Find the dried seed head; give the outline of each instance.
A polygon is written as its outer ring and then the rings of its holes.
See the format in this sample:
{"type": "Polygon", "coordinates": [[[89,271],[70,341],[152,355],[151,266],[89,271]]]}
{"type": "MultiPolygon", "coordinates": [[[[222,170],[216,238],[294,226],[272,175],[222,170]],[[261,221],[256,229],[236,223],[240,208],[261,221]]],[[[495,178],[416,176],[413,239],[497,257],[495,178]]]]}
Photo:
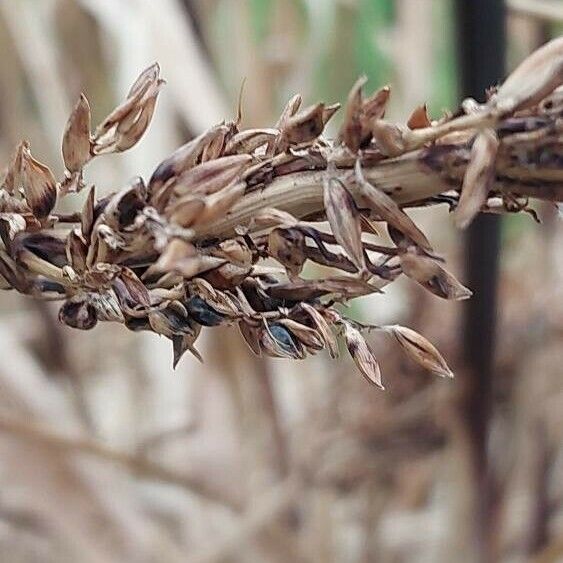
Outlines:
{"type": "Polygon", "coordinates": [[[91,147],[90,136],[91,121],[90,112],[90,107],[87,99],[82,93],[79,99],[72,111],[66,125],[62,143],[62,152],[65,165],[70,172],[76,172],[80,171],[90,158],[90,151],[91,147]]]}
{"type": "Polygon", "coordinates": [[[368,382],[375,385],[381,389],[385,389],[382,384],[381,373],[378,363],[373,353],[370,349],[361,333],[351,324],[347,322],[342,322],[345,330],[344,335],[348,350],[360,372],[368,382]]]}
{"type": "Polygon", "coordinates": [[[245,154],[250,155],[259,148],[267,144],[274,142],[279,133],[278,129],[268,128],[263,128],[261,129],[250,129],[242,131],[234,135],[227,143],[224,151],[225,155],[245,154]]]}
{"type": "Polygon", "coordinates": [[[454,376],[444,359],[439,352],[428,340],[412,329],[398,325],[393,325],[381,327],[393,334],[405,352],[417,363],[426,369],[442,377],[447,377],[451,378],[454,376]]]}
{"type": "Polygon", "coordinates": [[[494,182],[495,176],[495,164],[499,141],[497,136],[493,129],[485,129],[478,134],[472,146],[470,160],[464,176],[460,199],[455,212],[455,222],[460,229],[468,226],[484,204],[486,203],[489,192],[494,182]]]}
{"type": "Polygon", "coordinates": [[[355,166],[355,173],[356,181],[359,187],[360,193],[367,207],[373,210],[379,217],[411,239],[414,243],[427,250],[433,250],[427,238],[407,215],[402,211],[394,200],[384,192],[366,181],[362,172],[360,160],[358,159],[355,166]]]}
{"type": "Polygon", "coordinates": [[[327,218],[334,236],[350,258],[360,273],[364,273],[366,269],[363,247],[361,237],[362,232],[360,215],[354,200],[346,188],[339,180],[330,177],[324,179],[324,204],[327,218]]]}
{"type": "Polygon", "coordinates": [[[176,224],[183,227],[188,227],[192,226],[205,209],[205,200],[201,197],[191,195],[187,195],[175,201],[173,205],[170,206],[167,212],[171,221],[176,224]]]}
{"type": "Polygon", "coordinates": [[[33,158],[28,148],[24,147],[21,157],[22,169],[22,186],[26,200],[34,214],[37,218],[42,219],[47,217],[55,205],[57,198],[57,191],[56,182],[53,174],[50,169],[33,158]]]}

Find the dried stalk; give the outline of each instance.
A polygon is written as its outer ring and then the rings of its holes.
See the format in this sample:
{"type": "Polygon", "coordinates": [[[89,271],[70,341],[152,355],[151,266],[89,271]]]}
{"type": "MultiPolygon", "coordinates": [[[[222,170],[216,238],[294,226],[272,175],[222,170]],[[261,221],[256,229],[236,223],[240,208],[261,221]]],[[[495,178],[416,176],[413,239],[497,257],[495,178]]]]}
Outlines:
{"type": "MultiPolygon", "coordinates": [[[[406,125],[389,123],[383,119],[390,92],[388,86],[364,98],[362,78],[351,89],[338,138],[330,141],[321,135],[339,106],[319,103],[300,110],[301,96],[292,97],[273,128],[241,130],[238,121],[218,124],[178,149],[159,165],[146,185],[141,178],[111,196],[97,200],[92,187],[80,214],[55,214],[56,201],[85,187],[84,169],[93,158],[133,148],[149,126],[163,82],[158,64],[147,68],[132,86],[125,100],[91,133],[89,102],[82,95],[68,121],[63,140],[65,178],[57,183],[48,167],[33,159],[28,142],[20,143],[9,165],[0,192],[0,272],[4,286],[41,298],[64,300],[58,318],[72,327],[89,330],[100,321],[117,321],[132,330],[148,330],[168,337],[173,343],[175,365],[187,349],[199,357],[194,345],[202,326],[236,325],[255,354],[301,359],[326,347],[336,356],[334,333],[343,334],[351,356],[368,381],[382,387],[378,362],[360,334],[365,328],[343,317],[333,306],[351,298],[379,291],[402,273],[441,298],[459,300],[471,295],[443,266],[426,237],[404,211],[405,207],[448,203],[460,226],[466,226],[478,212],[528,211],[528,197],[563,202],[563,39],[557,39],[535,52],[482,104],[467,99],[457,113],[432,122],[424,106],[416,108],[406,125]],[[299,276],[308,259],[342,272],[321,280],[306,280],[299,276]],[[371,221],[384,222],[394,246],[372,243],[379,231],[371,221]],[[274,258],[282,268],[263,265],[264,258],[274,258]],[[319,224],[328,220],[332,235],[319,224]]],[[[434,347],[416,332],[395,326],[393,332],[409,357],[438,375],[452,373],[434,347]]]]}

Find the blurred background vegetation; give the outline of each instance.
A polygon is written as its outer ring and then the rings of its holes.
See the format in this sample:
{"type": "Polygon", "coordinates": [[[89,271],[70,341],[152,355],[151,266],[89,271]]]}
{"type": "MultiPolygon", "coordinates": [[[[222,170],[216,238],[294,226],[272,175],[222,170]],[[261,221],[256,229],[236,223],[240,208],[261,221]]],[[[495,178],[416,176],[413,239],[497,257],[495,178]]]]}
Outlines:
{"type": "MultiPolygon", "coordinates": [[[[388,387],[384,394],[366,385],[345,358],[333,363],[323,355],[298,362],[253,358],[235,330],[215,329],[201,339],[205,365],[186,357],[173,373],[168,342],[106,324],[84,334],[57,324],[56,309],[8,291],[0,294],[0,562],[159,562],[164,561],[321,562],[563,561],[563,378],[563,228],[552,206],[538,206],[541,225],[522,215],[504,219],[494,378],[490,394],[491,412],[486,449],[491,469],[487,489],[491,501],[480,527],[490,530],[485,536],[475,533],[478,500],[484,489],[473,473],[469,432],[459,410],[470,374],[463,355],[460,304],[440,301],[407,283],[398,283],[385,295],[360,299],[353,304],[356,317],[380,323],[399,322],[421,331],[437,344],[458,376],[453,382],[436,381],[405,359],[388,340],[372,336],[388,387]]],[[[95,123],[117,104],[141,69],[158,60],[167,83],[148,134],[131,152],[95,160],[87,178],[101,192],[116,189],[136,174],[147,178],[158,163],[181,143],[219,121],[235,117],[242,84],[243,126],[271,126],[289,96],[299,91],[307,103],[343,101],[358,75],[367,74],[369,89],[391,84],[390,120],[405,120],[414,106],[426,101],[433,118],[459,104],[455,1],[444,0],[0,0],[0,156],[5,163],[18,140],[29,138],[34,154],[61,175],[60,143],[66,118],[81,90],[88,94],[95,123]]],[[[512,67],[542,42],[563,32],[561,1],[508,1],[507,18],[507,69],[512,67]]],[[[457,273],[462,275],[462,246],[445,209],[414,212],[457,273]]]]}

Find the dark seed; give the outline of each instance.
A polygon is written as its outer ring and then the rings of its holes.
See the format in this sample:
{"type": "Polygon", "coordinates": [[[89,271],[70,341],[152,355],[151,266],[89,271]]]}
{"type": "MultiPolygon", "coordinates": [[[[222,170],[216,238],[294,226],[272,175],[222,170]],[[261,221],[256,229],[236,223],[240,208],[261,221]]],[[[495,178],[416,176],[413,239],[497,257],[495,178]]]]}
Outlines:
{"type": "Polygon", "coordinates": [[[208,304],[199,296],[192,296],[186,304],[186,308],[190,316],[198,323],[204,326],[217,326],[223,323],[226,317],[217,311],[208,304]]]}

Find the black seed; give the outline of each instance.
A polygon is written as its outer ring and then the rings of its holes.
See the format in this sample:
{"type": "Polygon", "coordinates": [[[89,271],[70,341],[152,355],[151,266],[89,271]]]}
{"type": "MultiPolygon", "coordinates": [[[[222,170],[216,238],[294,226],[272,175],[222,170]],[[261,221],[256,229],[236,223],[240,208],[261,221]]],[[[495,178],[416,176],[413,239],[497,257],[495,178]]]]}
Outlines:
{"type": "Polygon", "coordinates": [[[299,351],[295,342],[292,336],[288,330],[283,326],[277,323],[272,323],[269,327],[270,332],[282,349],[291,355],[297,355],[299,351]]]}

